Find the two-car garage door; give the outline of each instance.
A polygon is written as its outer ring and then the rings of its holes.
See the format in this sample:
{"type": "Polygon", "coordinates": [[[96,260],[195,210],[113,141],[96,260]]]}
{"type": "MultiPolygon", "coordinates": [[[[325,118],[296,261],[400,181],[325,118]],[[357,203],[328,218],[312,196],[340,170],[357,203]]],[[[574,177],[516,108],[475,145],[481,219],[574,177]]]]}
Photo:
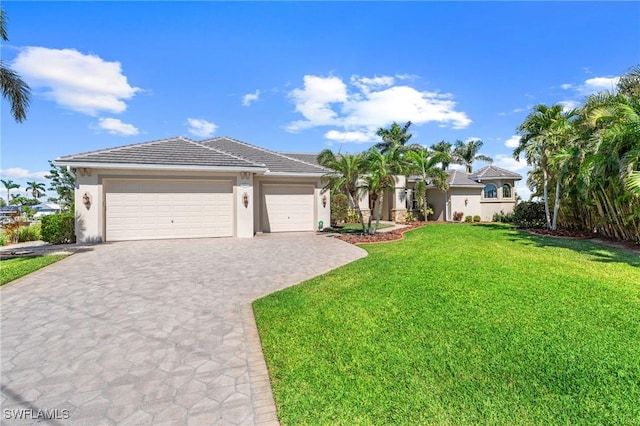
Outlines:
{"type": "Polygon", "coordinates": [[[233,189],[231,181],[221,180],[108,180],[106,184],[105,196],[106,208],[106,241],[176,238],[223,237],[233,236],[234,221],[233,208],[233,189]]]}

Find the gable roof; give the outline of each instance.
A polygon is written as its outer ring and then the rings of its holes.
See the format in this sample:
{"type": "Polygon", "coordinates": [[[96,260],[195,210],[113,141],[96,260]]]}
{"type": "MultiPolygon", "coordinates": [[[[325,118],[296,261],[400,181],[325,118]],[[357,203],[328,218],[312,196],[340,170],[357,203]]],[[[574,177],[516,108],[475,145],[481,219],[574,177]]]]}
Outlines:
{"type": "Polygon", "coordinates": [[[488,165],[471,174],[471,178],[480,181],[483,179],[487,179],[504,178],[517,180],[521,180],[523,178],[520,174],[507,170],[498,167],[493,165],[488,165]]]}
{"type": "Polygon", "coordinates": [[[57,158],[55,163],[59,164],[84,167],[101,164],[120,165],[188,166],[235,168],[249,169],[254,168],[258,169],[266,167],[263,164],[243,158],[206,146],[183,137],[173,138],[112,148],[65,156],[57,158]]]}
{"type": "Polygon", "coordinates": [[[266,166],[269,174],[277,174],[281,173],[286,174],[294,173],[311,174],[325,174],[331,171],[320,166],[286,154],[280,153],[259,147],[234,139],[227,137],[217,137],[199,142],[199,143],[205,146],[215,148],[221,151],[262,163],[266,166]]]}

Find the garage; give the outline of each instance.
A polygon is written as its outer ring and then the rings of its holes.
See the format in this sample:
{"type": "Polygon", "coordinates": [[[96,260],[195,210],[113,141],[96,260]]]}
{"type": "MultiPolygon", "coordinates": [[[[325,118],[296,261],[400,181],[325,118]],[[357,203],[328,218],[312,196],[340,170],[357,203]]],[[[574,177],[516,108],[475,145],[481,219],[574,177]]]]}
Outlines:
{"type": "Polygon", "coordinates": [[[263,187],[263,214],[262,218],[263,232],[285,232],[312,231],[315,229],[314,222],[314,187],[311,185],[285,185],[265,184],[263,187]]]}
{"type": "Polygon", "coordinates": [[[232,182],[228,180],[126,180],[109,179],[105,185],[105,195],[106,241],[112,241],[179,238],[231,237],[234,233],[233,192],[232,182]]]}

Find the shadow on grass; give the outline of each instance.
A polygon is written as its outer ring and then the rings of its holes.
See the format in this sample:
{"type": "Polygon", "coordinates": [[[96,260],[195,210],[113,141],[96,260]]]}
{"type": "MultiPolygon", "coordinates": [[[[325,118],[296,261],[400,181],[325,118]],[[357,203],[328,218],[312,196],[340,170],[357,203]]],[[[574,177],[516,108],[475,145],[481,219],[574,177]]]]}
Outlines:
{"type": "Polygon", "coordinates": [[[606,245],[587,239],[581,239],[563,238],[533,234],[526,231],[518,230],[506,224],[483,224],[475,226],[481,226],[488,229],[503,232],[506,238],[514,242],[543,248],[546,247],[554,247],[567,249],[590,256],[594,261],[599,262],[612,263],[614,262],[625,263],[631,266],[640,268],[640,256],[630,251],[606,245]]]}

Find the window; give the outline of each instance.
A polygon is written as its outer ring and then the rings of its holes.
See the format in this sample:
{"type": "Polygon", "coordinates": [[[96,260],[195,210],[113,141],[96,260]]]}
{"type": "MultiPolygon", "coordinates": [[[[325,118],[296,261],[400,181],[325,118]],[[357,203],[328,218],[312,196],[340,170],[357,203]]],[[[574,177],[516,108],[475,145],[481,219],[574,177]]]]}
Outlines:
{"type": "Polygon", "coordinates": [[[497,198],[497,187],[493,184],[487,184],[484,189],[484,198],[497,198]]]}
{"type": "Polygon", "coordinates": [[[510,198],[512,197],[511,186],[508,184],[504,184],[502,187],[502,198],[510,198]]]}

